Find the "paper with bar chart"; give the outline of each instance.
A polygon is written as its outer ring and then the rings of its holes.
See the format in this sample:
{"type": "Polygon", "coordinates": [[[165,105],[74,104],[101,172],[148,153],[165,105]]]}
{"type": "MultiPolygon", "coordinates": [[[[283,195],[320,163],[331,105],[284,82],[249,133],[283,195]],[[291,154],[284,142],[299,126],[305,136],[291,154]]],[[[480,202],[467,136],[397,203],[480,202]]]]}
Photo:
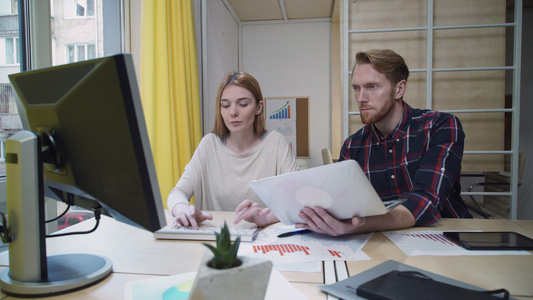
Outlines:
{"type": "Polygon", "coordinates": [[[443,231],[393,231],[391,232],[382,232],[385,236],[404,252],[407,256],[419,256],[423,255],[438,256],[471,255],[529,255],[530,253],[526,251],[514,250],[468,250],[449,240],[443,235],[443,231]]]}
{"type": "Polygon", "coordinates": [[[268,99],[266,107],[266,126],[267,130],[272,130],[277,131],[283,135],[289,144],[290,147],[293,154],[296,155],[296,122],[297,118],[296,111],[296,98],[285,99],[279,98],[281,99],[268,99]]]}
{"type": "Polygon", "coordinates": [[[277,235],[286,232],[295,230],[294,226],[290,226],[279,223],[269,227],[259,232],[257,239],[251,243],[241,244],[239,255],[242,255],[265,258],[271,260],[274,265],[315,261],[336,260],[366,260],[371,259],[361,250],[373,234],[364,234],[334,237],[323,234],[313,233],[302,234],[284,238],[277,238],[277,235]]]}

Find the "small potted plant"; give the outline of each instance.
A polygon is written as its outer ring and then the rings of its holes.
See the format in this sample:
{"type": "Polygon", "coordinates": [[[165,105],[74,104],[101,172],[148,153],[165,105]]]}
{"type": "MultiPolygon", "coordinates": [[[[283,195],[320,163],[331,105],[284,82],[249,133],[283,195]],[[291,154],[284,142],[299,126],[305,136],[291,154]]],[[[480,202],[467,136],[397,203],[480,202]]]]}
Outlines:
{"type": "Polygon", "coordinates": [[[269,280],[272,267],[272,261],[244,256],[239,258],[237,254],[240,243],[240,236],[232,244],[230,233],[226,222],[219,233],[215,233],[216,237],[216,246],[206,243],[203,244],[210,250],[205,252],[204,256],[198,270],[189,298],[194,300],[203,299],[201,300],[248,299],[264,299],[269,280]]]}
{"type": "Polygon", "coordinates": [[[235,241],[231,244],[231,237],[226,222],[219,233],[215,233],[216,239],[216,248],[212,245],[207,243],[203,243],[207,248],[211,250],[213,257],[208,263],[208,266],[215,269],[227,269],[231,268],[236,267],[242,264],[241,260],[237,258],[237,254],[240,243],[240,237],[237,237],[235,241]]]}

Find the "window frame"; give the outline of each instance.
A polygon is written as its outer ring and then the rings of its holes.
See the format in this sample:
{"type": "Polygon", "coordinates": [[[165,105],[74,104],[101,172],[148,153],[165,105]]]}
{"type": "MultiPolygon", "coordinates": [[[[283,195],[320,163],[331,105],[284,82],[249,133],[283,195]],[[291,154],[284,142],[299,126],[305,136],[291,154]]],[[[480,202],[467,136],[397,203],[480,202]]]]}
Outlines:
{"type": "Polygon", "coordinates": [[[65,45],[65,59],[66,63],[70,63],[88,60],[91,59],[96,58],[96,44],[92,43],[77,43],[75,44],[69,44],[65,45]],[[79,50],[82,45],[83,47],[83,56],[84,54],[83,60],[79,58],[80,51],[79,50]],[[71,51],[70,48],[72,48],[74,52],[73,56],[73,60],[72,60],[70,55],[71,51]],[[88,54],[90,54],[90,50],[89,49],[91,45],[93,47],[92,52],[93,50],[92,56],[88,54]]]}
{"type": "Polygon", "coordinates": [[[78,16],[77,7],[79,0],[63,0],[63,9],[64,19],[69,19],[90,18],[95,18],[95,14],[96,14],[95,10],[96,6],[96,0],[84,0],[86,4],[85,7],[85,11],[83,16],[79,15],[78,16]],[[87,15],[86,11],[88,11],[87,7],[89,2],[92,2],[92,15],[87,15]]]}
{"type": "MultiPolygon", "coordinates": [[[[52,66],[53,48],[51,41],[51,20],[54,16],[53,6],[50,1],[42,0],[18,0],[16,9],[20,24],[18,40],[19,47],[17,51],[20,72],[52,66]]],[[[121,37],[125,42],[119,43],[122,52],[128,51],[129,35],[129,28],[127,32],[125,27],[130,25],[126,22],[129,18],[129,4],[130,0],[119,0],[119,5],[110,1],[90,0],[93,4],[93,16],[76,17],[78,18],[97,19],[98,11],[96,5],[102,3],[107,6],[119,6],[118,10],[112,10],[106,9],[106,12],[118,13],[121,37]]],[[[0,177],[0,208],[5,210],[5,206],[7,197],[6,176],[5,171],[0,177]]],[[[55,208],[55,201],[47,201],[47,211],[53,213],[55,209],[48,207],[51,203],[55,208]]],[[[47,231],[51,232],[55,231],[52,225],[48,224],[47,231]]],[[[97,55],[98,45],[93,42],[95,55],[97,55]]],[[[64,3],[68,0],[57,0],[64,3]]],[[[3,148],[3,143],[0,143],[0,148],[3,148]]],[[[16,10],[12,5],[11,10],[16,10]]],[[[8,65],[12,67],[17,65],[8,65]]]]}
{"type": "Polygon", "coordinates": [[[20,48],[19,37],[17,36],[7,36],[0,38],[4,41],[2,44],[4,48],[5,52],[5,57],[2,57],[2,64],[0,65],[9,66],[15,66],[20,65],[20,48]],[[12,44],[11,45],[13,49],[12,48],[11,56],[13,57],[9,57],[15,62],[11,63],[8,63],[8,53],[7,48],[8,50],[7,40],[12,40],[12,44]]]}

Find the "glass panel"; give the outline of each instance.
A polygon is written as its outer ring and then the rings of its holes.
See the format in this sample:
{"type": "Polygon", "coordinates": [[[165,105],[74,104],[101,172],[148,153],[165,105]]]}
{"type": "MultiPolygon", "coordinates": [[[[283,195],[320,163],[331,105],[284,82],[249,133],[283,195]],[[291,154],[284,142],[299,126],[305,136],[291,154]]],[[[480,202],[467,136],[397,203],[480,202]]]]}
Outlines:
{"type": "Polygon", "coordinates": [[[493,0],[471,0],[467,1],[461,0],[434,0],[434,26],[441,26],[468,25],[483,24],[504,23],[506,6],[509,1],[493,0]]]}
{"type": "Polygon", "coordinates": [[[78,2],[76,6],[76,16],[80,17],[85,16],[85,7],[78,2]]]}
{"type": "Polygon", "coordinates": [[[0,1],[0,15],[7,15],[11,14],[12,11],[11,6],[12,5],[11,1],[0,1]]]}
{"type": "Polygon", "coordinates": [[[73,45],[68,45],[67,48],[67,61],[68,63],[75,62],[75,49],[73,45]]]}
{"type": "MultiPolygon", "coordinates": [[[[101,0],[97,1],[93,0],[51,0],[55,14],[51,20],[53,29],[52,36],[52,41],[56,47],[53,46],[57,53],[53,53],[53,65],[59,65],[72,62],[83,61],[121,52],[120,46],[118,49],[113,45],[121,45],[121,37],[120,33],[121,19],[120,9],[122,0],[117,1],[101,0]],[[58,15],[63,11],[66,15],[58,15]],[[65,13],[70,10],[70,16],[65,13]],[[63,7],[63,5],[70,5],[70,7],[63,7]],[[109,49],[114,49],[110,53],[109,49]]],[[[58,201],[57,206],[58,213],[63,212],[67,207],[58,201]]],[[[82,220],[69,218],[69,225],[72,221],[76,223],[82,220]]],[[[61,223],[59,229],[67,224],[61,223]]],[[[70,207],[71,211],[76,208],[70,207]]]]}
{"type": "MultiPolygon", "coordinates": [[[[8,79],[8,74],[20,72],[20,56],[19,51],[20,49],[18,35],[19,30],[17,6],[16,1],[8,0],[0,0],[0,35],[4,41],[0,41],[0,61],[2,65],[0,76],[0,185],[3,178],[6,174],[5,161],[5,140],[23,127],[17,110],[11,85],[8,79]]],[[[5,202],[0,201],[0,205],[5,205],[5,202]]]]}
{"type": "Polygon", "coordinates": [[[96,48],[94,44],[90,44],[88,45],[87,46],[87,59],[91,59],[96,58],[96,48]]]}
{"type": "Polygon", "coordinates": [[[94,17],[95,13],[95,4],[94,0],[78,0],[72,5],[75,5],[75,16],[78,17],[94,17]]]}
{"type": "Polygon", "coordinates": [[[20,64],[20,47],[19,38],[15,38],[15,46],[16,50],[15,54],[16,60],[16,64],[20,64]]]}
{"type": "Polygon", "coordinates": [[[86,5],[87,11],[87,16],[94,16],[95,12],[95,7],[94,0],[87,0],[87,7],[86,5]]]}
{"type": "Polygon", "coordinates": [[[85,55],[85,45],[77,45],[76,48],[77,55],[76,57],[76,61],[84,61],[86,56],[85,55]]]}
{"type": "Polygon", "coordinates": [[[5,38],[5,56],[6,64],[13,64],[14,62],[14,51],[13,42],[13,38],[5,38]]]}
{"type": "Polygon", "coordinates": [[[427,25],[427,0],[397,0],[393,1],[383,0],[358,0],[356,1],[350,1],[349,10],[349,30],[365,30],[372,29],[395,28],[422,27],[427,25]]]}
{"type": "MultiPolygon", "coordinates": [[[[51,20],[52,36],[52,65],[58,65],[115,54],[121,52],[121,29],[120,8],[123,0],[116,1],[74,0],[49,0],[53,16],[51,20]],[[105,9],[106,14],[102,15],[105,9]]],[[[0,75],[0,177],[5,176],[4,142],[9,136],[22,129],[10,83],[7,75],[20,72],[20,64],[19,25],[17,1],[9,0],[0,0],[0,36],[4,37],[5,42],[0,40],[0,60],[2,64],[9,62],[8,66],[3,66],[0,75]]]]}
{"type": "MultiPolygon", "coordinates": [[[[62,2],[63,6],[64,18],[74,18],[75,16],[76,8],[75,3],[76,5],[75,0],[63,0],[62,2]]],[[[52,0],[54,6],[56,6],[58,4],[57,2],[52,0]]]]}
{"type": "Polygon", "coordinates": [[[493,28],[477,28],[444,30],[439,30],[434,32],[434,61],[434,68],[455,68],[478,67],[496,67],[505,66],[505,51],[506,29],[502,27],[497,27],[493,28]],[[453,52],[453,56],[448,54],[453,52]]]}

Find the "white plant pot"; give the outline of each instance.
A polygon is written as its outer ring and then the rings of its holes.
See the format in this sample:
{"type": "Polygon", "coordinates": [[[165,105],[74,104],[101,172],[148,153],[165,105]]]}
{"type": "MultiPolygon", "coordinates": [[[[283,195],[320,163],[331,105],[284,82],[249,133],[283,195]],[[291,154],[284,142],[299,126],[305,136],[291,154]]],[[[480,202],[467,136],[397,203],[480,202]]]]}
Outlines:
{"type": "Polygon", "coordinates": [[[242,300],[264,299],[269,280],[272,267],[272,262],[268,260],[249,257],[237,257],[243,262],[240,266],[228,269],[215,269],[207,266],[213,255],[210,250],[206,250],[199,268],[190,294],[189,299],[194,300],[242,300]]]}

